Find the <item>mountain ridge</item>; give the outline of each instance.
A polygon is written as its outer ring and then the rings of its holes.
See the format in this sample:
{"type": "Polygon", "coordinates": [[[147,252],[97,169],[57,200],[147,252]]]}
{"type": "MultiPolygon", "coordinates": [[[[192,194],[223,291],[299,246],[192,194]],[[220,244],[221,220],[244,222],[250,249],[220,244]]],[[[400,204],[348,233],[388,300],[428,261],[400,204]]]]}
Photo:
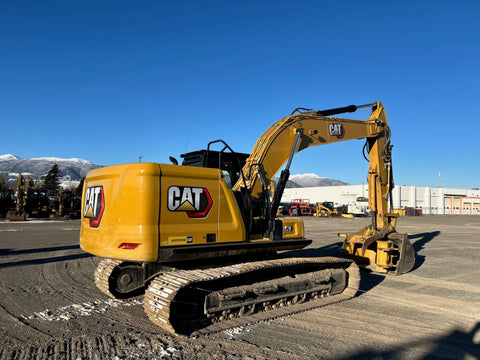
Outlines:
{"type": "Polygon", "coordinates": [[[44,157],[27,159],[23,159],[11,154],[0,155],[0,173],[3,174],[5,181],[11,185],[16,183],[18,173],[37,181],[42,179],[52,168],[56,163],[59,169],[59,176],[62,187],[77,186],[81,178],[86,176],[90,170],[101,167],[101,165],[96,165],[87,160],[76,158],[67,159],[55,157],[44,157]]]}
{"type": "MultiPolygon", "coordinates": [[[[312,173],[306,173],[304,174],[295,174],[290,176],[285,188],[303,188],[325,186],[334,186],[349,185],[349,184],[340,180],[330,178],[326,177],[321,177],[316,174],[312,173]]],[[[273,180],[276,186],[277,185],[279,178],[274,178],[273,180]]]]}
{"type": "MultiPolygon", "coordinates": [[[[60,178],[63,187],[76,186],[82,177],[86,176],[90,170],[102,167],[101,165],[97,165],[87,160],[76,158],[71,158],[67,159],[55,157],[42,157],[27,159],[23,159],[11,154],[0,155],[0,173],[4,175],[5,180],[12,185],[16,183],[16,180],[19,173],[38,181],[50,171],[54,164],[58,165],[60,178]]],[[[286,188],[297,188],[323,186],[331,186],[350,185],[340,180],[325,177],[321,177],[313,173],[299,174],[291,175],[286,185],[286,188]]],[[[279,182],[276,177],[273,182],[279,182]]]]}

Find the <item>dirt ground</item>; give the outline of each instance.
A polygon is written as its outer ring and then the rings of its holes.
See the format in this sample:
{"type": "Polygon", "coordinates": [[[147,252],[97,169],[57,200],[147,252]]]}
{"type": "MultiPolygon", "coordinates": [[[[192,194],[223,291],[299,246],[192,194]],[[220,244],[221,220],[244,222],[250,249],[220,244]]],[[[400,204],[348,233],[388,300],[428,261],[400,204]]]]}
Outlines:
{"type": "MultiPolygon", "coordinates": [[[[247,326],[197,338],[178,337],[166,333],[152,324],[143,312],[142,297],[122,301],[110,299],[95,287],[93,275],[98,259],[82,251],[78,246],[79,220],[61,222],[43,221],[11,222],[0,220],[0,359],[292,359],[480,359],[480,217],[466,216],[425,216],[399,218],[397,230],[408,233],[416,252],[416,265],[410,273],[396,277],[363,272],[359,294],[351,300],[270,321],[247,326]]],[[[369,219],[304,218],[307,233],[314,243],[308,248],[326,255],[334,255],[338,232],[354,233],[368,223],[369,219]]]]}

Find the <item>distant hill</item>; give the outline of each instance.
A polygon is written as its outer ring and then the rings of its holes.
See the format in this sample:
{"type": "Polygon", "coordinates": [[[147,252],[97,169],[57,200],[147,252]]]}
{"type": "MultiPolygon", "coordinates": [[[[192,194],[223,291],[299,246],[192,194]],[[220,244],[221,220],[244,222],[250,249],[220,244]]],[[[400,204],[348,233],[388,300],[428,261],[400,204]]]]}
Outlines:
{"type": "Polygon", "coordinates": [[[86,160],[75,158],[65,159],[52,157],[48,157],[27,159],[22,159],[10,153],[5,155],[0,155],[0,171],[4,176],[5,180],[11,185],[15,184],[19,173],[26,177],[30,177],[34,180],[40,180],[50,171],[54,164],[58,165],[61,183],[63,187],[76,186],[82,177],[85,177],[90,170],[101,167],[100,165],[96,165],[86,160]]]}
{"type": "Polygon", "coordinates": [[[348,183],[338,180],[330,178],[325,177],[321,177],[313,173],[305,173],[307,174],[302,174],[290,175],[289,181],[298,186],[290,186],[293,187],[309,187],[328,186],[332,186],[349,185],[348,183]]]}
{"type": "MultiPolygon", "coordinates": [[[[66,159],[60,158],[50,157],[23,159],[11,154],[0,155],[0,173],[2,173],[5,179],[10,185],[15,185],[18,174],[20,173],[26,177],[30,177],[35,180],[41,180],[56,163],[58,165],[60,173],[60,180],[63,187],[77,186],[81,178],[86,176],[89,171],[101,167],[100,165],[96,165],[87,160],[75,158],[66,159]]],[[[325,186],[329,186],[350,185],[342,181],[330,178],[322,177],[312,173],[301,174],[291,175],[286,186],[288,188],[295,188],[325,186]]],[[[279,179],[274,179],[275,183],[279,179]]]]}
{"type": "MultiPolygon", "coordinates": [[[[330,178],[322,177],[312,173],[307,173],[305,174],[301,174],[291,175],[287,181],[286,188],[300,188],[309,187],[328,186],[332,186],[349,185],[348,183],[338,180],[330,178]]],[[[278,182],[278,178],[273,181],[278,182]]]]}

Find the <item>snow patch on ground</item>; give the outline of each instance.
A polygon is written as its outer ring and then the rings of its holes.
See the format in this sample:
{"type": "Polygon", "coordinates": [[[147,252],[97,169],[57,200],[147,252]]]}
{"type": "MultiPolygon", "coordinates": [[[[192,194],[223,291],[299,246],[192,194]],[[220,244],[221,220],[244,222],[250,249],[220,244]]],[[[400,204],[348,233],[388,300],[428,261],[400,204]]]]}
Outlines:
{"type": "MultiPolygon", "coordinates": [[[[8,174],[9,178],[14,178],[16,179],[20,173],[17,172],[9,172],[8,174]]],[[[35,175],[29,172],[24,172],[20,174],[22,174],[25,177],[30,177],[35,175]]]]}
{"type": "Polygon", "coordinates": [[[81,304],[74,304],[54,309],[46,309],[43,311],[34,313],[33,315],[21,317],[25,320],[56,321],[66,321],[83,316],[89,316],[95,313],[104,313],[113,308],[126,307],[138,305],[142,305],[144,301],[133,299],[135,300],[129,300],[110,299],[106,300],[98,300],[81,304]]]}
{"type": "MultiPolygon", "coordinates": [[[[160,345],[155,345],[147,344],[142,342],[135,345],[130,346],[126,348],[122,348],[121,351],[130,359],[171,359],[174,355],[174,353],[180,350],[173,347],[164,347],[160,345]]],[[[119,360],[126,359],[123,357],[116,356],[112,359],[119,360]]]]}
{"type": "Polygon", "coordinates": [[[250,332],[252,329],[250,328],[256,326],[256,324],[251,324],[253,325],[249,325],[249,327],[245,326],[242,326],[228,329],[223,332],[225,335],[231,339],[234,339],[246,332],[250,332]]]}

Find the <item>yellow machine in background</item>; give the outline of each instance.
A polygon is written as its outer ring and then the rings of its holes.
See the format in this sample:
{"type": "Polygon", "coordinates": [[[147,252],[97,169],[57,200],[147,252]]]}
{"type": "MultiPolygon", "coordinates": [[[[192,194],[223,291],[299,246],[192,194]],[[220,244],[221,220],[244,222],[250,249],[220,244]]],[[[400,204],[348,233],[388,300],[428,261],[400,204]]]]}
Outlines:
{"type": "Polygon", "coordinates": [[[36,188],[34,182],[30,177],[25,178],[20,174],[17,177],[17,199],[15,209],[8,212],[6,217],[11,221],[26,221],[28,217],[49,217],[50,203],[47,191],[45,190],[36,188]]]}
{"type": "Polygon", "coordinates": [[[342,248],[345,255],[378,271],[399,274],[409,271],[414,265],[414,252],[406,234],[398,234],[395,229],[396,215],[388,213],[388,201],[393,185],[391,158],[390,131],[382,104],[378,102],[360,107],[355,106],[319,111],[301,110],[275,122],[258,140],[250,154],[235,153],[222,139],[210,143],[207,149],[182,155],[184,159],[182,165],[172,158],[173,164],[143,163],[110,166],[91,171],[84,182],[80,244],[83,250],[103,258],[94,274],[97,287],[110,296],[123,298],[133,296],[145,291],[144,308],[149,318],[162,328],[173,333],[191,334],[206,333],[237,325],[247,314],[257,321],[300,311],[353,297],[359,286],[359,269],[350,259],[326,257],[289,258],[278,251],[304,248],[312,242],[305,238],[303,222],[298,218],[280,218],[276,217],[294,154],[309,147],[348,140],[365,138],[370,163],[369,176],[369,207],[372,211],[372,224],[353,235],[347,235],[342,248]],[[365,120],[344,119],[331,116],[364,107],[372,108],[371,117],[365,120]],[[272,179],[284,164],[278,184],[274,189],[272,179]],[[209,150],[214,143],[223,145],[222,151],[209,150]]]}
{"type": "Polygon", "coordinates": [[[329,202],[325,201],[322,203],[317,203],[315,209],[315,216],[322,217],[337,217],[341,216],[335,208],[333,202],[329,202]]]}

